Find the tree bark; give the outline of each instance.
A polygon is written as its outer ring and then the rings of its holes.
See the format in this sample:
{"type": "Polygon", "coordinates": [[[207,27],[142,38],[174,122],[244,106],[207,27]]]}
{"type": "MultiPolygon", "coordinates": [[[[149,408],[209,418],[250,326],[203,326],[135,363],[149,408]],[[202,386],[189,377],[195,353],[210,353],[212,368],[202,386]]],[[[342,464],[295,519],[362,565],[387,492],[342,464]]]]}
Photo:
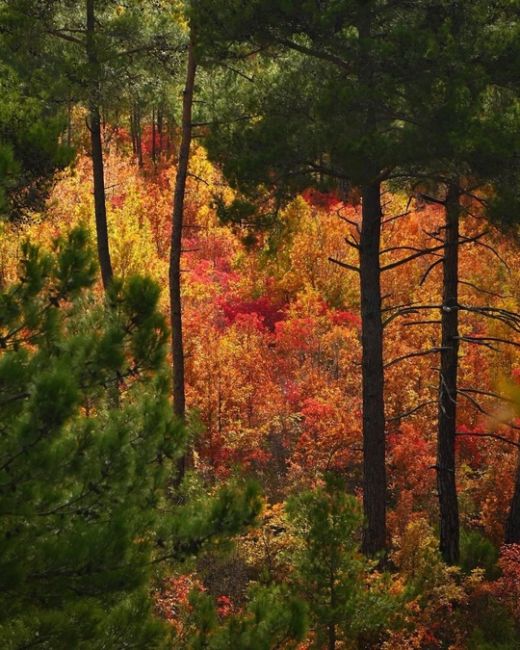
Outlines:
{"type": "Polygon", "coordinates": [[[103,285],[106,292],[111,282],[113,275],[110,253],[107,222],[103,151],[102,146],[101,123],[101,117],[99,105],[99,95],[98,64],[95,41],[95,17],[94,0],[86,0],[86,51],[91,77],[89,95],[89,125],[92,155],[95,216],[97,240],[97,247],[103,285]]]}
{"type": "Polygon", "coordinates": [[[151,150],[152,160],[155,165],[156,161],[156,119],[155,106],[152,109],[152,115],[151,126],[152,130],[151,137],[152,135],[151,150]]]}
{"type": "Polygon", "coordinates": [[[334,623],[329,623],[328,628],[328,644],[327,646],[328,650],[336,650],[336,627],[334,623]]]}
{"type": "Polygon", "coordinates": [[[157,111],[157,121],[158,143],[158,152],[160,158],[163,150],[163,111],[161,106],[159,104],[157,111]]]}
{"type": "Polygon", "coordinates": [[[507,544],[520,544],[520,455],[519,455],[517,468],[517,472],[514,493],[511,502],[506,525],[504,542],[507,544]]]}
{"type": "MultiPolygon", "coordinates": [[[[182,422],[185,418],[186,405],[185,398],[184,357],[182,317],[181,284],[181,272],[182,238],[185,194],[192,134],[192,112],[196,64],[193,41],[190,39],[185,86],[183,96],[182,131],[174,193],[172,223],[169,275],[171,328],[172,332],[173,390],[173,406],[175,414],[182,422]]],[[[187,467],[189,455],[187,452],[179,463],[179,474],[176,480],[181,481],[187,467]]]]}
{"type": "Polygon", "coordinates": [[[72,106],[72,101],[69,97],[67,113],[67,146],[70,147],[72,146],[72,110],[73,104],[72,106]]]}
{"type": "Polygon", "coordinates": [[[138,164],[139,167],[143,167],[143,160],[142,137],[141,121],[140,108],[136,102],[134,105],[134,122],[136,154],[137,154],[138,164]]]}
{"type": "Polygon", "coordinates": [[[456,479],[456,467],[455,450],[457,415],[457,387],[459,342],[458,335],[458,260],[459,240],[460,196],[458,184],[453,183],[448,188],[445,211],[446,216],[443,267],[443,295],[441,319],[441,349],[438,408],[437,480],[440,514],[440,551],[447,564],[456,564],[459,559],[459,518],[456,479]]]}
{"type": "Polygon", "coordinates": [[[369,556],[385,550],[386,545],[386,504],[387,490],[385,452],[384,372],[383,365],[383,332],[381,308],[380,261],[380,242],[382,215],[379,183],[374,183],[362,188],[362,219],[360,249],[361,306],[362,328],[362,384],[363,406],[363,442],[364,462],[363,501],[365,521],[363,536],[363,552],[369,556]]]}
{"type": "Polygon", "coordinates": [[[129,119],[130,117],[130,128],[132,144],[132,151],[134,156],[138,155],[137,154],[136,136],[135,134],[134,111],[133,104],[130,110],[130,112],[129,119]]]}

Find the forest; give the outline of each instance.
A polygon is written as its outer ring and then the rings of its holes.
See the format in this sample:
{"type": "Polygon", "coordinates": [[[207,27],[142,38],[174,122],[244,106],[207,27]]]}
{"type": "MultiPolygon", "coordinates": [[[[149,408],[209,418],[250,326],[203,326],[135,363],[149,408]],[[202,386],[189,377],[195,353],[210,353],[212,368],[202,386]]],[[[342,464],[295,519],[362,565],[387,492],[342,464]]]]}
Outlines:
{"type": "Polygon", "coordinates": [[[519,650],[520,634],[520,0],[0,0],[0,650],[519,650]]]}

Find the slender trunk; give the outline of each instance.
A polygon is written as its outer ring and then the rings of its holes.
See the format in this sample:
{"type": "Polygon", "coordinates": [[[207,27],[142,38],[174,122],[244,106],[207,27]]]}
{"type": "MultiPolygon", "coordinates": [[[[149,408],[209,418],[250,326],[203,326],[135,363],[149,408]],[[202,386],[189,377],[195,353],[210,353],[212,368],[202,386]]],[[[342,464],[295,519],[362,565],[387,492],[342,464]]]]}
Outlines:
{"type": "Polygon", "coordinates": [[[365,554],[372,555],[385,549],[386,545],[386,490],[384,384],[383,353],[383,332],[381,308],[380,261],[380,241],[382,214],[379,183],[375,183],[362,188],[362,222],[360,248],[361,310],[362,322],[362,383],[363,405],[363,441],[364,463],[363,498],[365,525],[363,539],[363,550],[365,554]]]}
{"type": "Polygon", "coordinates": [[[155,106],[152,109],[152,118],[151,122],[152,132],[152,137],[151,150],[152,160],[155,165],[156,161],[156,121],[155,106]]]}
{"type": "MultiPolygon", "coordinates": [[[[184,357],[181,300],[181,268],[182,238],[185,192],[189,161],[190,147],[192,136],[192,111],[196,65],[193,43],[190,40],[185,86],[183,97],[182,132],[173,203],[172,228],[169,273],[170,301],[172,340],[173,382],[173,401],[174,413],[179,419],[184,420],[185,413],[184,357]]],[[[182,480],[188,461],[188,455],[184,455],[179,464],[179,473],[178,480],[182,480]]]]}
{"type": "Polygon", "coordinates": [[[72,101],[69,97],[67,115],[67,146],[70,147],[72,146],[72,101]]]}
{"type": "Polygon", "coordinates": [[[133,105],[130,111],[130,128],[132,144],[132,151],[134,156],[138,155],[137,154],[136,136],[135,131],[134,112],[133,105]]]}
{"type": "Polygon", "coordinates": [[[520,455],[519,455],[517,468],[517,472],[514,493],[511,502],[505,529],[505,544],[520,544],[520,455]]]}
{"type": "MultiPolygon", "coordinates": [[[[336,602],[335,579],[335,571],[331,561],[329,568],[329,579],[330,601],[330,607],[332,615],[336,616],[336,602]]],[[[336,624],[334,620],[331,620],[328,625],[327,634],[328,632],[328,643],[327,650],[336,650],[336,624]]]]}
{"type": "Polygon", "coordinates": [[[86,38],[86,51],[91,77],[89,104],[89,115],[93,170],[94,200],[98,255],[100,264],[103,284],[105,291],[109,286],[113,276],[109,247],[106,207],[105,185],[104,178],[104,167],[101,130],[101,119],[99,103],[98,65],[95,42],[95,21],[94,0],[86,0],[87,27],[86,38]]]}
{"type": "Polygon", "coordinates": [[[158,141],[158,145],[159,145],[158,149],[159,157],[161,156],[163,148],[163,113],[162,108],[160,105],[157,110],[157,121],[158,141]]]}
{"type": "Polygon", "coordinates": [[[139,167],[143,167],[143,161],[142,138],[141,126],[140,109],[137,103],[134,106],[134,127],[135,133],[136,149],[139,167]]]}
{"type": "Polygon", "coordinates": [[[456,564],[459,559],[459,519],[456,483],[456,471],[455,448],[457,417],[457,386],[459,341],[458,336],[458,260],[459,238],[460,202],[458,184],[451,184],[448,189],[446,200],[446,214],[443,268],[443,296],[441,318],[441,349],[439,391],[437,461],[437,482],[440,511],[440,551],[447,564],[456,564]]]}

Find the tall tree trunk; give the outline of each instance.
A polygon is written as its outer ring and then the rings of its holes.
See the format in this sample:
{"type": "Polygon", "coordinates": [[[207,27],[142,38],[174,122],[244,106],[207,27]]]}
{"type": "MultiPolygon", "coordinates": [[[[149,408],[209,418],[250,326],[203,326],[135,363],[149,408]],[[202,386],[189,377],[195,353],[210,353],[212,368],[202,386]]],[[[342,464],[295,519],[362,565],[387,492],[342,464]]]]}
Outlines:
{"type": "Polygon", "coordinates": [[[517,472],[514,493],[511,502],[505,529],[505,538],[504,540],[506,544],[520,544],[520,453],[518,459],[517,472]]]}
{"type": "Polygon", "coordinates": [[[163,111],[161,106],[159,104],[157,111],[157,120],[158,142],[158,152],[160,158],[163,150],[163,111]]]}
{"type": "Polygon", "coordinates": [[[138,161],[139,168],[143,166],[143,156],[142,141],[141,118],[139,104],[135,103],[134,106],[134,126],[135,134],[136,150],[138,161]]]}
{"type": "Polygon", "coordinates": [[[454,183],[448,187],[445,210],[446,217],[443,268],[443,294],[441,320],[441,349],[438,408],[437,480],[440,514],[440,551],[447,564],[456,564],[459,559],[459,519],[456,483],[456,470],[455,449],[457,418],[457,387],[459,342],[458,335],[458,267],[460,204],[460,194],[458,184],[454,183]]]}
{"type": "Polygon", "coordinates": [[[110,285],[113,275],[109,247],[106,207],[103,152],[102,146],[101,121],[99,98],[98,64],[95,40],[95,17],[94,0],[86,0],[86,52],[91,76],[89,96],[89,124],[92,154],[94,197],[95,214],[98,254],[105,292],[110,285]]]}
{"type": "Polygon", "coordinates": [[[151,150],[152,160],[155,165],[156,161],[156,118],[155,105],[152,109],[152,118],[151,122],[152,132],[151,137],[152,135],[151,150]]]}
{"type": "Polygon", "coordinates": [[[70,147],[72,146],[72,100],[70,97],[68,101],[67,116],[67,146],[70,147]]]}
{"type": "Polygon", "coordinates": [[[382,214],[379,183],[375,183],[362,188],[362,220],[360,250],[361,306],[362,328],[362,383],[363,405],[363,442],[364,462],[363,499],[365,522],[363,541],[364,554],[371,555],[386,549],[386,498],[387,494],[385,454],[384,370],[383,365],[383,332],[381,308],[380,263],[380,243],[382,214]]]}
{"type": "Polygon", "coordinates": [[[333,623],[329,623],[328,628],[328,641],[327,650],[336,650],[336,625],[333,623]]]}
{"type": "Polygon", "coordinates": [[[132,151],[134,156],[138,155],[137,154],[137,149],[135,129],[134,112],[133,104],[130,110],[130,128],[132,144],[132,151]]]}
{"type": "MultiPolygon", "coordinates": [[[[172,338],[173,381],[173,405],[175,415],[181,420],[185,420],[185,397],[184,356],[181,299],[181,270],[182,238],[185,194],[192,134],[192,111],[196,65],[193,43],[190,39],[185,86],[183,96],[182,131],[173,202],[172,226],[169,273],[170,307],[172,338]]],[[[178,481],[182,479],[186,469],[188,460],[188,453],[180,460],[178,481]]]]}

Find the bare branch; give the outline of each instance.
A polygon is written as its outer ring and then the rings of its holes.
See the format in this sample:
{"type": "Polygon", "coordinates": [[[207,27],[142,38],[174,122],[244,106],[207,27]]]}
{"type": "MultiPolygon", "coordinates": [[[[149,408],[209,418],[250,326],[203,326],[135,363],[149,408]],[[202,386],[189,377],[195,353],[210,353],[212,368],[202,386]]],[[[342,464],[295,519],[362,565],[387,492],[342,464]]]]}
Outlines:
{"type": "Polygon", "coordinates": [[[331,53],[305,46],[288,39],[277,39],[278,44],[282,45],[288,48],[313,57],[319,59],[329,61],[349,73],[352,73],[352,67],[350,63],[339,57],[331,53]]]}
{"type": "MultiPolygon", "coordinates": [[[[458,389],[456,393],[460,394],[473,404],[476,410],[487,417],[493,420],[493,415],[483,408],[479,402],[469,394],[467,390],[462,389],[458,389]]],[[[507,423],[509,424],[505,425],[512,429],[516,430],[520,430],[520,426],[516,425],[512,423],[507,423]]]]}
{"type": "Polygon", "coordinates": [[[420,284],[421,287],[425,282],[431,272],[437,266],[443,262],[444,258],[445,257],[440,257],[442,258],[438,259],[431,264],[422,276],[419,284],[420,284]]]}
{"type": "Polygon", "coordinates": [[[520,449],[520,443],[519,443],[499,434],[489,432],[485,433],[477,432],[456,432],[456,436],[467,436],[474,437],[489,438],[497,440],[515,447],[520,449]]]}
{"type": "Polygon", "coordinates": [[[392,366],[397,364],[405,360],[417,357],[429,355],[438,353],[447,349],[443,347],[435,347],[427,350],[421,351],[417,351],[406,354],[396,358],[384,364],[385,369],[392,366]]]}
{"type": "MultiPolygon", "coordinates": [[[[396,308],[397,310],[386,319],[383,323],[383,327],[387,326],[391,322],[397,318],[403,316],[415,314],[421,312],[419,311],[428,310],[441,309],[443,305],[435,304],[433,305],[422,305],[404,306],[401,308],[396,308]]],[[[387,308],[383,311],[390,311],[394,308],[387,308]]]]}
{"type": "Polygon", "coordinates": [[[344,238],[346,243],[353,248],[357,249],[358,251],[360,248],[360,244],[355,239],[351,239],[351,238],[347,236],[344,238]]]}
{"type": "Polygon", "coordinates": [[[511,271],[510,267],[506,260],[502,257],[494,247],[487,243],[478,241],[476,243],[480,246],[490,251],[504,266],[507,270],[509,272],[511,271]]]}
{"type": "Polygon", "coordinates": [[[429,203],[432,203],[440,205],[445,206],[445,201],[431,196],[424,193],[421,193],[420,195],[422,199],[429,203]]]}
{"type": "Polygon", "coordinates": [[[490,307],[479,306],[475,307],[459,304],[458,309],[462,311],[479,314],[493,320],[497,320],[503,323],[511,329],[520,333],[520,315],[505,309],[490,307]]]}
{"type": "Polygon", "coordinates": [[[409,256],[395,262],[386,265],[381,268],[381,272],[387,271],[396,268],[413,260],[426,255],[433,254],[440,250],[444,249],[444,244],[438,246],[427,249],[424,249],[409,256]]]}
{"type": "Polygon", "coordinates": [[[405,327],[421,325],[429,325],[436,324],[434,325],[439,325],[443,322],[440,320],[420,320],[418,321],[408,322],[403,324],[405,327]]]}
{"type": "Polygon", "coordinates": [[[360,273],[360,271],[359,267],[354,266],[341,261],[331,257],[329,257],[328,260],[333,263],[343,268],[360,273]]]}
{"type": "Polygon", "coordinates": [[[387,218],[382,220],[382,226],[384,226],[392,222],[404,217],[408,216],[411,212],[412,211],[408,210],[404,212],[387,218]]]}
{"type": "Polygon", "coordinates": [[[404,412],[390,418],[387,418],[387,422],[398,421],[414,414],[423,408],[429,405],[437,403],[437,400],[429,400],[422,403],[413,408],[408,411],[404,412]]]}
{"type": "Polygon", "coordinates": [[[491,391],[487,391],[479,389],[471,388],[459,388],[459,392],[464,393],[472,393],[484,396],[501,400],[508,403],[515,403],[512,399],[491,391]]]}
{"type": "Polygon", "coordinates": [[[459,279],[459,284],[465,285],[470,287],[481,293],[494,297],[504,299],[505,297],[504,295],[497,293],[491,291],[483,288],[469,281],[459,279]]]}
{"type": "MultiPolygon", "coordinates": [[[[520,348],[520,343],[511,340],[505,339],[498,337],[479,337],[465,336],[461,336],[457,338],[461,339],[459,340],[480,345],[486,345],[487,342],[494,342],[506,344],[514,346],[520,348]]],[[[491,345],[487,347],[492,347],[491,345]]]]}

